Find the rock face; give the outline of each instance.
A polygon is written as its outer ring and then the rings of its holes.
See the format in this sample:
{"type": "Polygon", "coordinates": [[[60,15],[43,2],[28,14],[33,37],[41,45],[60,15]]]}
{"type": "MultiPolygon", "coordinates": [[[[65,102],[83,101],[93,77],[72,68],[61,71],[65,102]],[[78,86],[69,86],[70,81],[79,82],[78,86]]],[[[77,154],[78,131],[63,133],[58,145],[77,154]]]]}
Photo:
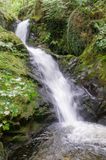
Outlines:
{"type": "Polygon", "coordinates": [[[89,91],[89,93],[93,96],[86,95],[82,96],[82,100],[81,104],[84,104],[82,108],[83,112],[83,115],[81,111],[81,115],[85,118],[83,119],[90,119],[100,123],[106,124],[106,35],[106,12],[105,8],[104,1],[100,2],[99,0],[98,2],[93,4],[93,6],[89,5],[88,4],[85,8],[83,7],[78,10],[75,10],[71,15],[69,20],[68,33],[68,40],[70,51],[75,55],[77,55],[77,57],[68,55],[62,59],[61,58],[60,63],[65,67],[71,78],[72,76],[76,81],[76,83],[82,86],[89,91]],[[77,19],[79,16],[80,22],[77,19]],[[82,34],[86,36],[81,37],[82,34]],[[89,116],[89,118],[87,118],[87,113],[89,116]],[[80,25],[76,25],[77,22],[80,25]],[[88,11],[89,9],[89,13],[88,15],[88,11]],[[87,16],[89,17],[87,20],[87,16]]]}
{"type": "Polygon", "coordinates": [[[6,160],[7,158],[6,157],[6,153],[3,146],[2,142],[0,142],[0,160],[6,160]]]}
{"type": "Polygon", "coordinates": [[[46,128],[44,128],[46,129],[35,137],[37,138],[32,137],[32,140],[28,143],[17,149],[16,150],[9,158],[9,160],[16,160],[14,159],[20,160],[24,160],[28,159],[33,160],[73,160],[79,159],[80,160],[92,160],[90,159],[97,160],[104,160],[106,159],[106,155],[104,147],[106,146],[96,143],[93,146],[93,140],[90,144],[89,142],[82,143],[80,142],[84,140],[80,138],[78,142],[78,134],[73,141],[73,136],[71,133],[73,129],[74,128],[66,128],[61,127],[61,125],[55,123],[46,128]],[[70,134],[70,138],[68,137],[70,134]]]}
{"type": "MultiPolygon", "coordinates": [[[[106,83],[105,79],[106,74],[104,69],[103,71],[103,68],[106,68],[106,62],[104,62],[103,63],[102,58],[97,61],[95,61],[96,63],[97,68],[100,62],[101,67],[95,69],[95,68],[91,62],[90,60],[89,63],[90,64],[84,64],[82,63],[86,61],[81,61],[80,58],[72,58],[69,63],[70,64],[66,66],[67,73],[70,78],[74,78],[76,81],[75,83],[80,85],[83,90],[83,96],[81,93],[81,104],[80,113],[85,120],[88,120],[98,122],[106,125],[106,99],[106,83]],[[100,71],[99,73],[99,69],[102,69],[101,73],[100,71]],[[103,75],[103,77],[100,76],[103,75]],[[82,66],[80,65],[83,64],[82,66]]],[[[94,59],[96,60],[96,56],[94,59]]]]}

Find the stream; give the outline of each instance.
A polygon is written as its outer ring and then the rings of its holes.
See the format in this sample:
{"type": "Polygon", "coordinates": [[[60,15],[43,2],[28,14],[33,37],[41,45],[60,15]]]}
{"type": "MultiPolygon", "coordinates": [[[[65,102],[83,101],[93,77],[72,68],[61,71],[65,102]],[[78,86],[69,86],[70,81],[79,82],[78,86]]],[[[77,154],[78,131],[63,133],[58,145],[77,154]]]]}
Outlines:
{"type": "Polygon", "coordinates": [[[39,72],[38,78],[40,83],[44,86],[50,102],[52,103],[54,107],[60,123],[54,123],[44,129],[44,131],[37,136],[32,138],[27,144],[19,148],[13,153],[9,159],[14,160],[106,160],[106,127],[95,123],[84,122],[82,117],[77,113],[77,108],[78,104],[73,97],[77,94],[73,88],[73,84],[70,84],[61,72],[58,65],[52,57],[52,56],[46,53],[42,49],[38,48],[31,47],[26,44],[27,35],[28,31],[28,27],[30,24],[29,19],[19,23],[16,30],[16,35],[22,40],[28,51],[30,56],[30,62],[33,67],[39,72]]]}

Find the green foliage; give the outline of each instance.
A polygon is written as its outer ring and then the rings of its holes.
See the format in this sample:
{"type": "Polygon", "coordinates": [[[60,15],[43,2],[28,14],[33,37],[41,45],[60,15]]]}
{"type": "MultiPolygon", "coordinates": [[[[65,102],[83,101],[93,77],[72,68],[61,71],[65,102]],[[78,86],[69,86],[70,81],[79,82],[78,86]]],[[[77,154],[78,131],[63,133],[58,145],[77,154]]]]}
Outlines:
{"type": "Polygon", "coordinates": [[[105,24],[106,20],[105,21],[106,11],[105,4],[105,0],[101,1],[93,1],[91,4],[91,1],[87,1],[85,4],[74,10],[71,14],[69,18],[68,24],[67,35],[67,42],[69,50],[72,54],[80,56],[79,55],[83,52],[86,47],[92,40],[95,35],[95,34],[99,34],[100,36],[97,43],[99,49],[103,50],[103,49],[105,46],[105,35],[106,33],[104,33],[106,30],[105,24]],[[104,41],[103,39],[104,36],[104,41]]]}
{"type": "Polygon", "coordinates": [[[106,54],[101,54],[101,52],[97,49],[99,48],[95,48],[95,44],[97,43],[98,39],[97,35],[92,41],[90,45],[88,45],[88,47],[84,50],[83,54],[79,57],[79,62],[77,66],[76,64],[75,70],[76,74],[79,78],[80,75],[81,80],[83,80],[88,81],[95,78],[99,81],[99,85],[104,86],[106,83],[106,54]]]}
{"type": "Polygon", "coordinates": [[[9,50],[13,51],[12,46],[13,48],[13,44],[11,42],[7,43],[1,42],[0,40],[0,48],[3,50],[9,50]]]}
{"type": "Polygon", "coordinates": [[[67,15],[71,12],[76,8],[77,8],[77,6],[81,5],[86,2],[88,1],[86,0],[50,0],[52,1],[46,0],[42,0],[43,4],[42,3],[43,7],[43,11],[45,12],[45,18],[50,19],[48,20],[53,19],[51,20],[56,19],[63,19],[61,18],[67,17],[67,15]]]}
{"type": "Polygon", "coordinates": [[[43,0],[43,10],[44,10],[46,14],[45,17],[48,19],[60,19],[64,17],[66,7],[64,2],[61,0],[50,0],[52,1],[47,0],[43,0]]]}
{"type": "Polygon", "coordinates": [[[101,53],[106,53],[106,24],[104,23],[105,24],[101,23],[103,24],[100,23],[101,21],[100,22],[95,24],[95,26],[98,30],[99,33],[97,34],[99,34],[98,39],[95,45],[95,49],[96,47],[98,51],[99,50],[101,53]]]}
{"type": "Polygon", "coordinates": [[[98,49],[99,50],[101,51],[99,52],[103,52],[101,53],[106,52],[106,38],[101,38],[103,37],[99,38],[97,42],[96,41],[96,46],[98,49]]]}
{"type": "Polygon", "coordinates": [[[23,117],[27,118],[33,114],[36,105],[35,103],[38,96],[38,94],[36,91],[36,87],[34,83],[29,79],[18,76],[12,76],[14,75],[8,72],[5,72],[5,75],[4,73],[0,73],[0,109],[0,129],[7,130],[9,130],[9,128],[12,123],[12,119],[18,116],[18,117],[23,118],[23,117]]]}
{"type": "MultiPolygon", "coordinates": [[[[4,51],[2,52],[7,51],[9,51],[11,54],[11,52],[15,55],[20,57],[22,58],[24,57],[25,59],[27,54],[26,51],[27,53],[26,49],[19,38],[17,38],[15,34],[12,32],[7,31],[3,28],[0,26],[0,51],[4,51]]],[[[11,56],[13,55],[8,54],[11,56]]],[[[9,58],[12,59],[14,58],[9,58]]]]}
{"type": "Polygon", "coordinates": [[[85,47],[86,45],[87,38],[88,36],[86,32],[87,28],[86,22],[89,20],[87,18],[84,23],[84,17],[82,13],[81,13],[79,9],[75,9],[77,10],[74,10],[72,14],[70,16],[68,24],[67,33],[67,42],[69,50],[72,54],[76,55],[80,55],[85,47]]]}
{"type": "Polygon", "coordinates": [[[7,31],[0,26],[0,132],[10,130],[12,125],[16,122],[13,121],[19,122],[21,118],[29,119],[28,118],[34,114],[35,108],[37,105],[37,100],[39,96],[37,90],[37,84],[32,81],[28,76],[28,72],[29,70],[26,65],[26,59],[27,59],[25,51],[24,46],[20,40],[16,37],[14,33],[10,32],[7,31]]]}
{"type": "MultiPolygon", "coordinates": [[[[24,46],[19,38],[17,38],[15,34],[12,32],[10,32],[4,29],[0,26],[0,46],[3,48],[7,47],[6,48],[11,50],[14,49],[22,49],[23,48],[24,50],[24,46]]],[[[1,51],[1,47],[0,49],[1,51]]]]}
{"type": "Polygon", "coordinates": [[[29,0],[31,1],[25,0],[6,0],[8,1],[4,0],[1,0],[0,5],[0,9],[1,7],[2,12],[7,12],[8,14],[13,16],[13,17],[17,18],[19,13],[22,8],[29,5],[34,4],[36,0],[29,0]]]}
{"type": "Polygon", "coordinates": [[[21,59],[20,58],[15,56],[10,53],[12,52],[6,52],[0,51],[0,69],[2,69],[3,71],[3,69],[13,72],[15,74],[22,75],[26,75],[28,70],[26,67],[25,62],[25,60],[21,59]]]}

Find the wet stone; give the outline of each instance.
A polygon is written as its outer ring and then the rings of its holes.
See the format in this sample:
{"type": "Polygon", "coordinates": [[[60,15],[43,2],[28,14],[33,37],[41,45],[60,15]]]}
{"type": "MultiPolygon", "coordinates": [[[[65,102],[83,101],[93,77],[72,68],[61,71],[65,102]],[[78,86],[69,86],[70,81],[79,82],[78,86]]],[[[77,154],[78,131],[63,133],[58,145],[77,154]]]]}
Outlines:
{"type": "MultiPolygon", "coordinates": [[[[95,143],[89,139],[89,141],[85,141],[79,137],[80,140],[78,140],[78,138],[73,135],[74,131],[73,127],[61,127],[61,125],[59,124],[54,124],[46,128],[44,132],[38,135],[37,140],[36,138],[32,140],[35,144],[31,149],[31,146],[26,148],[26,152],[24,152],[26,146],[24,146],[20,148],[17,149],[10,158],[12,160],[105,160],[106,158],[106,141],[102,142],[104,143],[98,141],[96,142],[94,138],[95,143]]],[[[97,135],[96,134],[92,132],[92,134],[95,134],[95,139],[97,135]]],[[[89,127],[92,129],[92,125],[89,127]]],[[[93,126],[95,128],[96,130],[96,126],[93,126]]],[[[30,146],[31,144],[33,142],[30,142],[30,146]]],[[[77,137],[78,136],[77,133],[76,133],[77,137]]],[[[100,129],[103,130],[103,128],[100,129]]],[[[80,129],[79,132],[81,132],[80,129]]]]}

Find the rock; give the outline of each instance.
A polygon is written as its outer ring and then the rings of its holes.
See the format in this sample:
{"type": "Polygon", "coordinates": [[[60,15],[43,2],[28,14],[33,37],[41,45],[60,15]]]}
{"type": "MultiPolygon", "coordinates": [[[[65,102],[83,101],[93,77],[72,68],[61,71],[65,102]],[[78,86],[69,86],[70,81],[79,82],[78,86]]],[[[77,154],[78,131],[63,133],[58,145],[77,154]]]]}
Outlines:
{"type": "MultiPolygon", "coordinates": [[[[12,156],[9,157],[9,160],[10,160],[14,157],[17,157],[17,160],[24,160],[28,159],[33,160],[75,160],[79,158],[79,160],[91,160],[91,159],[95,160],[99,159],[100,160],[105,160],[106,156],[105,151],[105,142],[100,142],[100,136],[98,139],[98,143],[95,143],[97,134],[95,131],[96,127],[94,126],[92,126],[94,130],[94,132],[92,132],[92,128],[90,131],[92,139],[92,141],[90,137],[86,137],[83,140],[83,134],[88,132],[87,129],[80,133],[78,133],[77,137],[73,137],[76,138],[73,140],[72,128],[65,127],[61,127],[61,125],[55,123],[46,128],[39,134],[28,143],[17,149],[13,152],[12,156]],[[95,146],[98,150],[95,151],[95,146]],[[85,139],[87,138],[87,143],[85,139]],[[93,133],[93,137],[92,135],[93,133]]],[[[80,132],[82,130],[77,130],[77,133],[78,131],[80,132]]],[[[99,132],[100,134],[101,136],[101,132],[99,132]]]]}
{"type": "Polygon", "coordinates": [[[6,152],[5,152],[2,142],[0,142],[0,160],[7,160],[6,152]]]}
{"type": "Polygon", "coordinates": [[[101,119],[99,119],[98,123],[104,125],[106,125],[106,116],[102,117],[101,119]]]}
{"type": "Polygon", "coordinates": [[[1,26],[9,30],[13,29],[12,28],[12,24],[14,23],[15,19],[15,18],[8,14],[6,11],[4,12],[5,11],[0,8],[0,25],[3,25],[1,26]]]}
{"type": "Polygon", "coordinates": [[[62,59],[61,58],[60,62],[63,66],[63,69],[65,66],[65,71],[71,79],[72,78],[76,80],[76,84],[83,86],[84,90],[88,91],[89,92],[84,92],[81,99],[81,106],[83,107],[79,107],[79,112],[85,120],[88,120],[105,124],[106,108],[106,100],[105,102],[106,96],[106,50],[105,43],[106,39],[105,37],[106,31],[105,26],[106,28],[105,19],[106,15],[105,4],[104,6],[105,1],[103,0],[104,1],[99,1],[91,5],[90,3],[80,7],[79,9],[74,10],[71,14],[69,20],[68,29],[68,33],[69,51],[73,54],[78,56],[74,56],[68,55],[62,59]],[[98,7],[99,5],[99,9],[95,9],[98,7]],[[85,17],[88,16],[88,18],[85,17]],[[79,16],[79,21],[78,19],[79,16]]]}
{"type": "MultiPolygon", "coordinates": [[[[0,50],[6,50],[7,52],[7,50],[11,51],[16,49],[17,50],[23,52],[24,55],[26,51],[27,53],[26,49],[22,43],[22,41],[12,32],[8,31],[2,27],[0,25],[0,50]]],[[[21,57],[21,52],[20,55],[21,57]]]]}
{"type": "Polygon", "coordinates": [[[28,74],[29,70],[30,70],[27,65],[28,54],[24,46],[20,40],[16,36],[13,32],[10,32],[0,26],[0,89],[1,87],[0,94],[0,102],[1,106],[0,107],[2,111],[2,114],[0,114],[0,120],[1,124],[0,133],[3,129],[5,131],[10,130],[10,128],[14,126],[14,128],[19,128],[22,124],[20,126],[20,122],[22,118],[26,121],[31,117],[34,115],[35,109],[37,107],[37,103],[39,94],[37,88],[37,82],[30,78],[28,74]],[[15,124],[18,123],[18,125],[15,124]]]}

